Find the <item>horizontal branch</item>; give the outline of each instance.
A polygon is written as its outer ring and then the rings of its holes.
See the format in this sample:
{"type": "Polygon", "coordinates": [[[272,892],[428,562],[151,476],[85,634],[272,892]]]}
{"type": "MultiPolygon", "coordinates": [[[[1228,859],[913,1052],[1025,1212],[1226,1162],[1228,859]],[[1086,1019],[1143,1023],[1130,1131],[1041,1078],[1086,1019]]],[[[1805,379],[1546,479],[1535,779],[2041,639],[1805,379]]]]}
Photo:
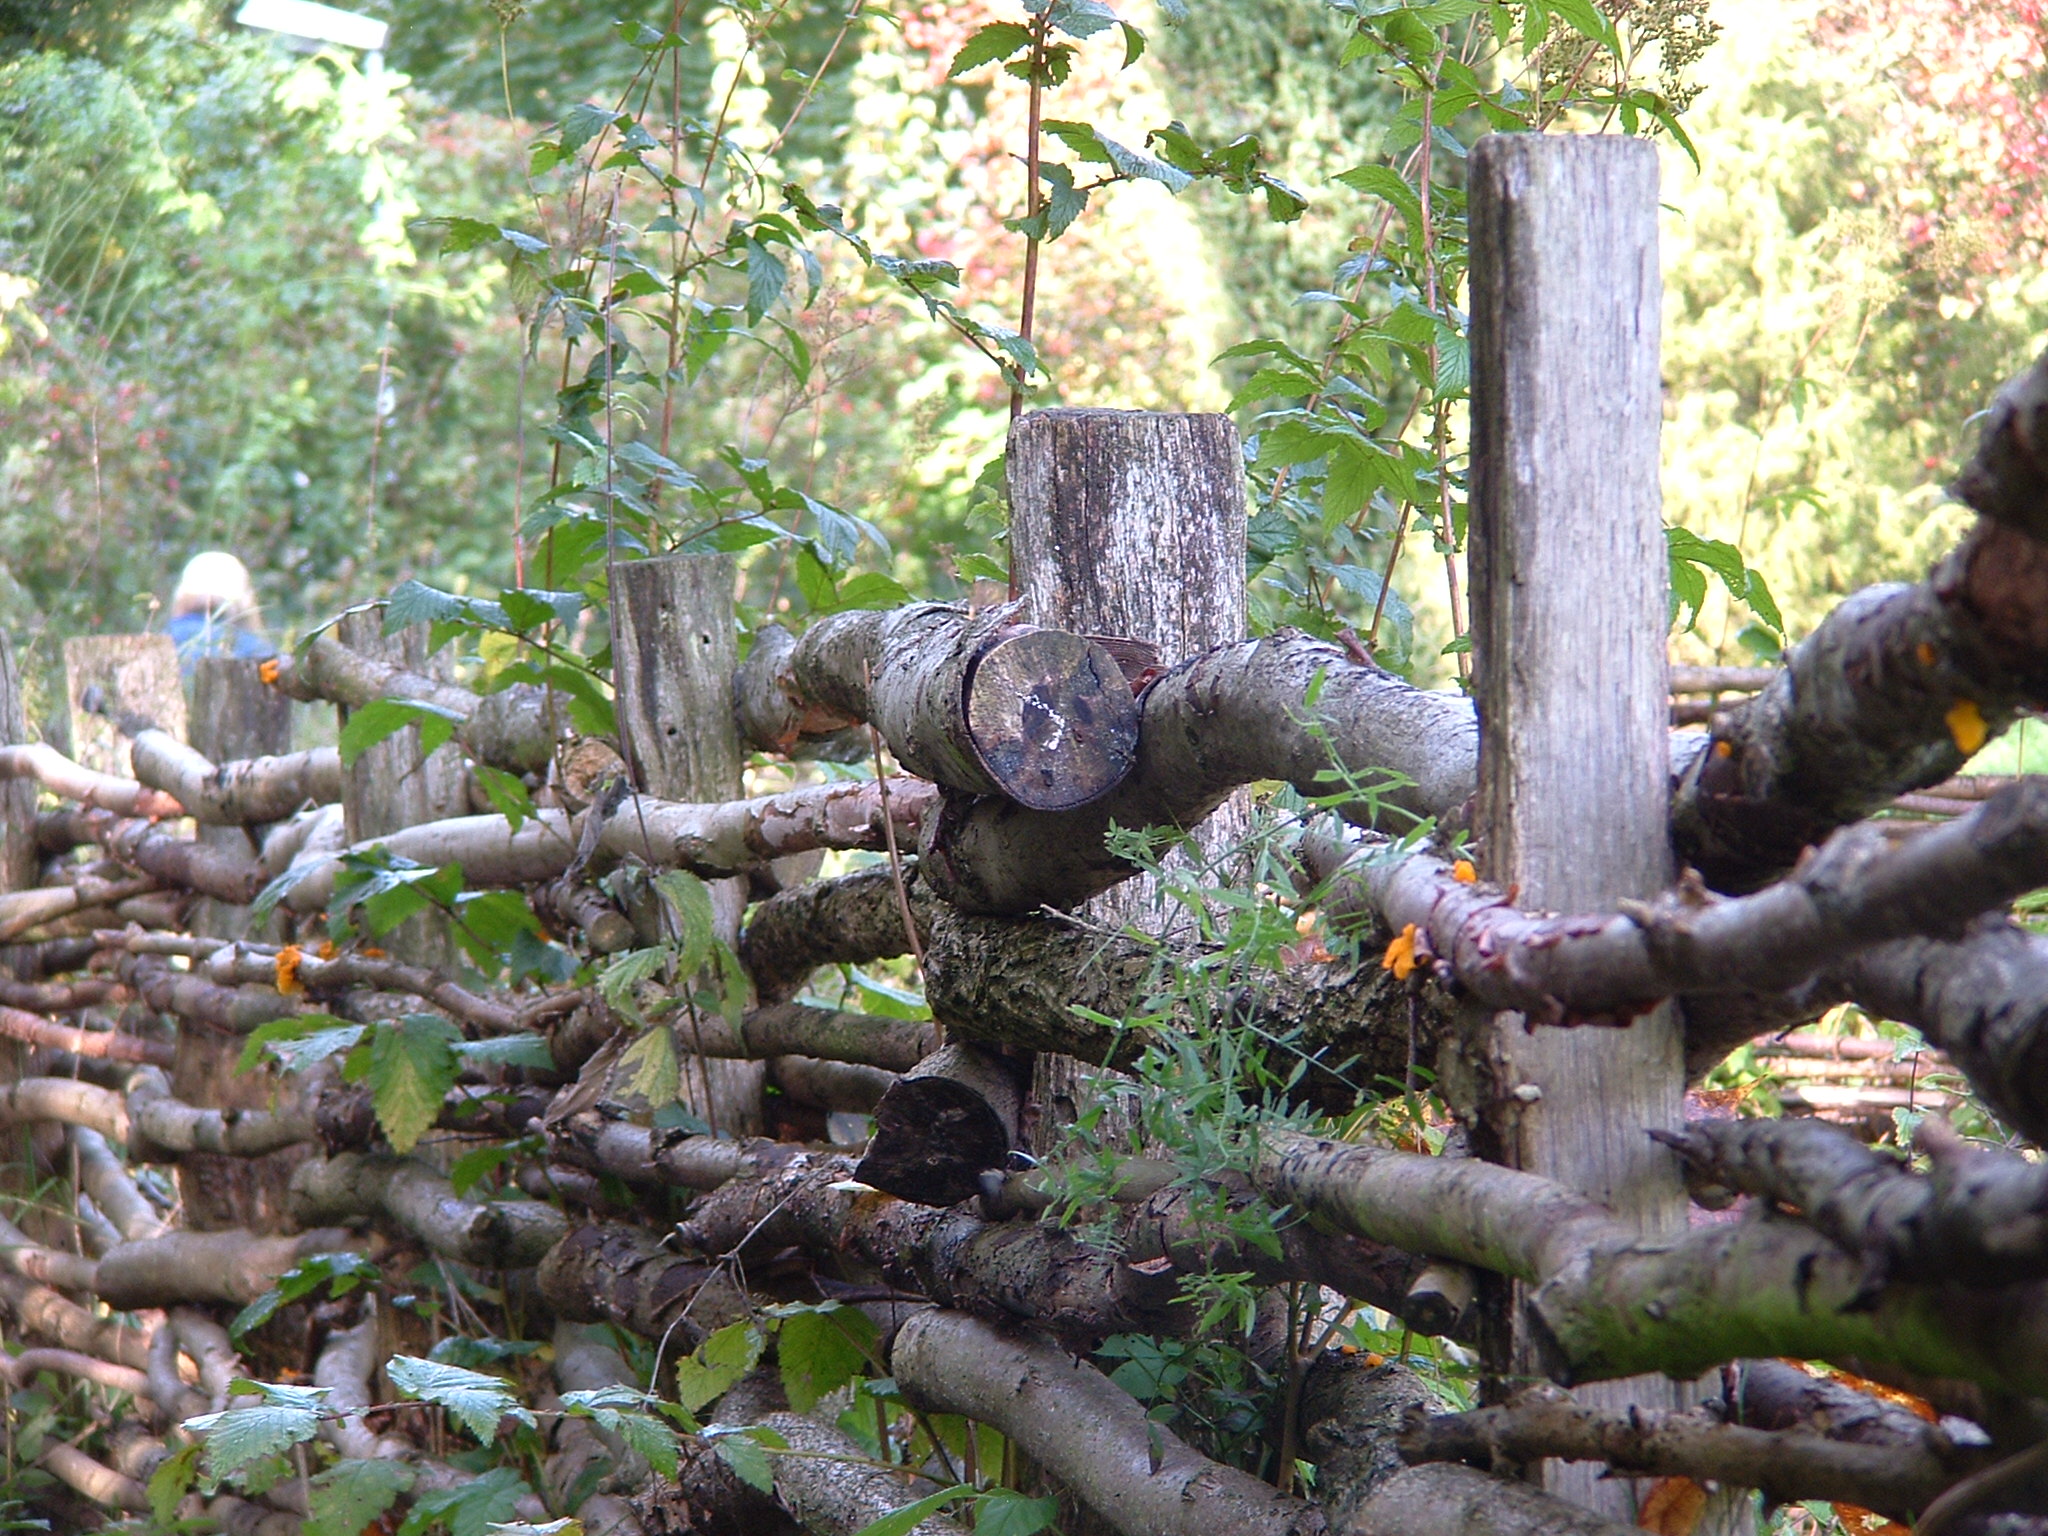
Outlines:
{"type": "Polygon", "coordinates": [[[1544,1024],[1635,1015],[1660,998],[1680,992],[1775,991],[1795,987],[1854,951],[1912,934],[1953,934],[1971,919],[2048,882],[2048,781],[2028,780],[2003,792],[1968,815],[1893,845],[1877,823],[1845,828],[1787,879],[1747,897],[1721,901],[1693,886],[1611,916],[1531,917],[1516,910],[1496,891],[1440,860],[1420,854],[1397,860],[1368,853],[1348,877],[1366,892],[1394,929],[1412,924],[1468,995],[1496,1010],[1514,1010],[1544,1024]]]}
{"type": "Polygon", "coordinates": [[[59,1024],[18,1008],[0,1005],[0,1037],[39,1047],[61,1051],[84,1058],[147,1063],[168,1069],[173,1063],[176,1048],[168,1041],[146,1038],[112,1030],[97,1030],[59,1024]]]}
{"type": "Polygon", "coordinates": [[[1678,1131],[1652,1133],[1683,1156],[1691,1179],[1792,1207],[1815,1229],[1864,1262],[1870,1294],[1889,1281],[1952,1282],[1989,1287],[2048,1275],[2048,1168],[2002,1150],[1970,1145],[1939,1119],[1923,1121],[1916,1141],[1932,1160],[1932,1176],[1922,1175],[1868,1147],[1846,1131],[1815,1120],[1701,1121],[1678,1131]]]}
{"type": "MultiPolygon", "coordinates": [[[[739,954],[764,1001],[777,1001],[794,995],[815,968],[833,964],[864,964],[909,953],[911,944],[898,900],[893,870],[878,864],[834,879],[812,882],[778,894],[759,904],[740,938],[739,954]]],[[[920,943],[928,944],[935,903],[919,881],[910,878],[907,892],[920,943]]]]}
{"type": "Polygon", "coordinates": [[[433,1251],[463,1263],[494,1269],[529,1267],[537,1263],[568,1231],[566,1220],[554,1206],[531,1200],[472,1201],[458,1196],[446,1177],[417,1159],[345,1153],[329,1158],[308,1160],[292,1172],[289,1206],[295,1222],[333,1222],[355,1216],[381,1217],[433,1251]]]}
{"type": "Polygon", "coordinates": [[[1810,1499],[1849,1503],[1908,1521],[1983,1458],[1953,1452],[1949,1461],[1936,1454],[1937,1433],[1920,1446],[1865,1445],[1832,1440],[1806,1430],[1774,1431],[1725,1423],[1704,1409],[1683,1411],[1634,1408],[1623,1413],[1586,1407],[1558,1388],[1539,1384],[1500,1405],[1427,1419],[1400,1436],[1402,1453],[1413,1462],[1456,1461],[1491,1470],[1510,1471],[1551,1458],[1603,1462],[1616,1470],[1761,1489],[1770,1505],[1810,1499]]]}
{"type": "Polygon", "coordinates": [[[209,1232],[180,1231],[115,1246],[99,1259],[95,1290],[108,1307],[128,1311],[193,1303],[223,1302],[240,1306],[256,1299],[287,1271],[314,1254],[354,1249],[361,1245],[345,1231],[324,1228],[289,1237],[267,1237],[240,1230],[209,1232]]]}
{"type": "Polygon", "coordinates": [[[517,684],[486,696],[352,649],[324,630],[307,643],[299,657],[279,659],[272,685],[300,701],[326,700],[357,710],[381,698],[418,701],[458,720],[457,736],[465,749],[479,761],[517,773],[538,772],[547,766],[558,738],[550,729],[566,725],[569,699],[556,691],[550,708],[547,691],[533,684],[517,684]]]}
{"type": "Polygon", "coordinates": [[[299,1106],[271,1111],[256,1109],[215,1109],[193,1106],[175,1098],[163,1073],[152,1066],[130,1076],[126,1097],[134,1155],[143,1160],[163,1160],[192,1152],[257,1156],[315,1138],[312,1116],[299,1106]]]}
{"type": "Polygon", "coordinates": [[[41,785],[56,796],[122,816],[173,817],[183,813],[176,798],[144,784],[82,767],[42,742],[0,747],[0,779],[25,779],[41,785]]]}
{"type": "Polygon", "coordinates": [[[1253,1179],[1269,1200],[1321,1216],[1347,1231],[1415,1253],[1454,1259],[1529,1282],[1552,1376],[1567,1383],[1659,1371],[1681,1379],[1731,1359],[1770,1356],[1887,1361],[1925,1376],[1963,1379],[2033,1395],[2048,1385],[2048,1285],[2036,1282],[1992,1289],[1896,1284],[1868,1297],[1862,1263],[1800,1220],[1768,1217],[1698,1228],[1674,1240],[1638,1243],[1605,1209],[1539,1177],[1469,1160],[1428,1157],[1274,1130],[1262,1134],[1253,1179]]]}
{"type": "Polygon", "coordinates": [[[147,819],[122,818],[106,810],[82,810],[53,818],[74,843],[96,842],[113,858],[167,884],[180,886],[231,904],[246,904],[253,901],[265,883],[261,867],[251,858],[236,855],[218,846],[172,836],[147,819]]]}
{"type": "Polygon", "coordinates": [[[323,747],[297,753],[218,763],[161,729],[147,728],[134,737],[130,755],[137,780],[172,797],[197,822],[220,825],[242,825],[273,822],[289,817],[305,805],[335,803],[341,799],[342,772],[338,748],[323,747]]]}
{"type": "Polygon", "coordinates": [[[1260,780],[1282,780],[1313,796],[1346,792],[1345,771],[1358,776],[1345,814],[1368,821],[1384,806],[1405,826],[1415,817],[1445,814],[1460,807],[1474,790],[1477,728],[1470,703],[1459,696],[1421,691],[1336,647],[1292,632],[1214,649],[1175,667],[1151,683],[1142,696],[1137,766],[1116,791],[1076,811],[1036,812],[993,798],[947,809],[923,844],[923,875],[936,893],[968,914],[1001,915],[1072,906],[1132,876],[1135,868],[1107,853],[1103,839],[1110,827],[1195,826],[1238,786],[1260,780]]]}
{"type": "Polygon", "coordinates": [[[909,1400],[932,1412],[958,1413],[996,1428],[1124,1536],[1321,1536],[1326,1527],[1319,1510],[1237,1469],[1209,1460],[1147,1415],[1143,1406],[1100,1373],[1044,1338],[1001,1331],[961,1312],[929,1311],[912,1316],[897,1333],[890,1357],[893,1378],[909,1400]]]}

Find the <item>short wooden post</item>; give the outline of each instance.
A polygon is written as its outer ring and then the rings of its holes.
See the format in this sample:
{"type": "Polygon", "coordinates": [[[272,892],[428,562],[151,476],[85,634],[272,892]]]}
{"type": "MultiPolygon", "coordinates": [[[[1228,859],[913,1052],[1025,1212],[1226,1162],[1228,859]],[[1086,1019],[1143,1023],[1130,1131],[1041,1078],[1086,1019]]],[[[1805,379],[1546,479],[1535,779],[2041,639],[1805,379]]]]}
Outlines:
{"type": "MultiPolygon", "coordinates": [[[[35,786],[26,779],[0,779],[0,892],[27,890],[37,884],[38,864],[34,832],[35,786]]],[[[25,698],[12,645],[4,631],[0,631],[0,745],[18,745],[29,741],[25,698]]]]}
{"type": "MultiPolygon", "coordinates": [[[[1496,135],[1481,140],[1471,159],[1473,458],[1470,528],[1473,646],[1481,739],[1477,828],[1484,871],[1528,908],[1581,912],[1655,894],[1674,874],[1668,836],[1666,562],[1659,493],[1660,380],[1657,153],[1649,143],[1618,137],[1496,135]]],[[[1527,1029],[1518,1014],[1483,1025],[1472,1085],[1484,1153],[1601,1198],[1647,1233],[1683,1228],[1686,1205],[1674,1158],[1645,1131],[1679,1124],[1683,1081],[1679,1024],[1668,1004],[1625,1029],[1527,1029]]],[[[1517,1303],[1498,1312],[1488,1368],[1509,1381],[1534,1369],[1534,1351],[1517,1303]]],[[[1633,1520],[1635,1504],[1627,1482],[1599,1483],[1585,1467],[1554,1469],[1550,1484],[1578,1501],[1633,1520]]],[[[1651,1378],[1581,1390],[1586,1401],[1673,1405],[1679,1388],[1651,1378]]]]}
{"type": "MultiPolygon", "coordinates": [[[[732,556],[677,555],[616,564],[612,572],[611,615],[616,707],[622,750],[642,792],[663,798],[707,803],[740,796],[744,761],[732,704],[732,678],[739,664],[733,600],[737,572],[732,556]]],[[[683,1100],[722,1134],[740,1136],[760,1134],[766,1063],[691,1057],[683,1070],[683,1100]]],[[[720,938],[735,945],[748,889],[744,878],[710,882],[720,938]]],[[[688,1052],[689,1030],[685,1020],[675,1030],[678,1050],[688,1052]]]]}
{"type": "MultiPolygon", "coordinates": [[[[261,682],[258,660],[209,657],[197,660],[191,680],[190,745],[217,764],[291,750],[292,700],[261,682]]],[[[178,1162],[178,1180],[188,1225],[197,1230],[245,1229],[270,1232],[285,1225],[289,1176],[310,1149],[294,1146],[256,1158],[192,1152],[178,1162]]],[[[173,1092],[185,1102],[221,1109],[270,1109],[285,1086],[269,1066],[239,1072],[240,1040],[190,1025],[179,1030],[172,1074],[173,1092]]],[[[189,926],[195,934],[232,939],[248,938],[248,909],[208,899],[197,902],[189,926]]],[[[247,856],[257,850],[250,828],[201,825],[197,839],[247,856]]]]}
{"type": "MultiPolygon", "coordinates": [[[[344,817],[350,842],[361,842],[417,824],[468,814],[467,774],[461,750],[451,743],[422,756],[417,728],[409,725],[361,754],[343,776],[344,817]]],[[[346,614],[336,625],[336,639],[350,648],[428,675],[447,675],[449,660],[445,651],[428,658],[426,625],[416,625],[385,637],[381,608],[346,614]]],[[[399,958],[421,965],[444,966],[453,959],[454,949],[447,920],[432,912],[407,920],[377,944],[399,958]]]]}
{"type": "MultiPolygon", "coordinates": [[[[1007,458],[1012,574],[1029,622],[1077,632],[1149,641],[1165,664],[1244,637],[1246,626],[1246,520],[1241,449],[1235,427],[1226,416],[1095,409],[1052,409],[1025,414],[1011,428],[1007,458]]],[[[1033,1090],[1039,1113],[1032,1139],[1041,1154],[1077,1113],[1078,1068],[1071,1057],[1041,1057],[1033,1090]]],[[[1113,923],[1135,920],[1151,904],[1151,893],[1135,881],[1091,903],[1096,916],[1113,923]]],[[[1243,827],[1242,805],[1233,800],[1208,825],[1212,837],[1226,838],[1243,827]]]]}
{"type": "Polygon", "coordinates": [[[187,713],[175,645],[166,634],[77,637],[63,642],[67,687],[71,758],[85,767],[123,777],[131,777],[130,739],[119,730],[114,718],[121,712],[141,717],[184,742],[187,738],[187,713]]]}

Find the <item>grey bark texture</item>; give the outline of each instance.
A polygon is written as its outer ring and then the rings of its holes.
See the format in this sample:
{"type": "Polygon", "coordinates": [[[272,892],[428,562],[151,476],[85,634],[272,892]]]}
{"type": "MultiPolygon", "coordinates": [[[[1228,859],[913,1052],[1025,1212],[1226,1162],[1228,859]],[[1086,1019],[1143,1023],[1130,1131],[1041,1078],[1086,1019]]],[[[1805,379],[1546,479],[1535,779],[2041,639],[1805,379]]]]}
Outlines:
{"type": "MultiPolygon", "coordinates": [[[[460,748],[450,742],[429,754],[421,754],[418,727],[407,726],[362,753],[344,773],[343,805],[349,842],[356,845],[423,823],[461,816],[467,811],[467,771],[460,748]]],[[[357,654],[423,675],[446,674],[450,654],[445,650],[428,659],[426,626],[417,624],[388,637],[382,633],[382,608],[344,614],[334,629],[337,641],[357,654]]],[[[381,941],[381,946],[405,961],[428,966],[447,964],[455,950],[446,918],[431,911],[406,920],[381,941]]],[[[350,711],[342,708],[344,724],[350,711]]]]}
{"type": "MultiPolygon", "coordinates": [[[[1133,411],[1056,409],[1026,413],[1012,425],[1006,452],[1012,582],[1030,622],[1076,632],[1127,638],[1149,644],[1161,660],[1178,660],[1245,637],[1245,508],[1242,451],[1234,424],[1225,416],[1133,411]]],[[[1087,1077],[1070,1055],[1044,1053],[1035,1067],[1032,1151],[1045,1156],[1087,1101],[1087,1077]]],[[[1093,904],[1091,915],[1112,928],[1143,917],[1157,897],[1141,883],[1108,891],[1093,904]]],[[[1244,827],[1241,802],[1214,824],[1204,846],[1219,846],[1244,827]]],[[[1127,1128],[1111,1124],[1105,1134],[1122,1134],[1127,1128]]]]}
{"type": "Polygon", "coordinates": [[[187,734],[187,714],[175,646],[166,634],[80,636],[63,642],[70,738],[68,755],[83,767],[122,777],[130,771],[129,739],[115,722],[123,714],[139,717],[183,740],[187,734]]]}
{"type": "MultiPolygon", "coordinates": [[[[39,865],[34,834],[35,789],[32,783],[22,778],[0,778],[0,892],[26,891],[36,885],[39,865]]],[[[21,679],[11,642],[4,631],[0,631],[0,748],[30,741],[21,679]]]]}
{"type": "MultiPolygon", "coordinates": [[[[1477,831],[1486,875],[1533,906],[1573,911],[1653,896],[1669,883],[1666,556],[1659,486],[1660,381],[1657,156],[1651,145],[1614,137],[1491,135],[1472,159],[1472,635],[1480,729],[1477,831]]],[[[1588,1193],[1649,1233],[1682,1228],[1686,1197],[1669,1156],[1642,1132],[1681,1123],[1682,1040],[1675,1009],[1664,1005],[1613,1036],[1526,1027],[1520,1015],[1505,1015],[1459,1056],[1485,1153],[1588,1193]]],[[[1516,1304],[1502,1300],[1487,1366],[1505,1377],[1532,1370],[1538,1351],[1516,1304]]],[[[1599,1484],[1581,1468],[1550,1479],[1573,1502],[1631,1519],[1635,1500],[1625,1484],[1599,1484]]],[[[1671,1384],[1647,1382],[1597,1391],[1600,1402],[1678,1406],[1671,1384]]]]}
{"type": "MultiPolygon", "coordinates": [[[[610,612],[621,746],[641,793],[672,800],[712,803],[739,798],[744,760],[731,702],[732,681],[738,662],[733,602],[736,568],[731,556],[673,555],[615,565],[610,612]]],[[[745,1136],[760,1132],[765,1068],[762,1063],[695,1056],[683,1064],[683,1100],[724,1135],[745,1136]]],[[[746,898],[745,880],[725,879],[711,886],[721,940],[736,945],[746,898]]],[[[677,1030],[677,1048],[688,1051],[687,1028],[677,1030]]]]}

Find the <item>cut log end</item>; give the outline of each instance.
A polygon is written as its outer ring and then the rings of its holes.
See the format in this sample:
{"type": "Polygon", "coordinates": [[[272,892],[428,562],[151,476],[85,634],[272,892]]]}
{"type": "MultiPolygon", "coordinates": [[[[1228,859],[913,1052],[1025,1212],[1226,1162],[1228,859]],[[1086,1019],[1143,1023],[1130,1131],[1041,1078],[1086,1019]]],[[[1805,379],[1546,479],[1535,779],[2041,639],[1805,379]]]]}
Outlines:
{"type": "Polygon", "coordinates": [[[874,1110],[876,1130],[855,1177],[875,1188],[916,1203],[947,1207],[980,1194],[982,1172],[1004,1167],[1018,1137],[1018,1121],[1028,1069],[1020,1060],[963,1043],[944,1047],[889,1087],[874,1110]]]}
{"type": "Polygon", "coordinates": [[[1099,642],[1056,630],[1027,630],[998,640],[980,657],[968,684],[966,705],[969,736],[981,765],[1006,795],[1032,810],[1065,810],[1085,805],[1109,793],[1128,775],[1136,760],[1139,711],[1123,669],[1099,642]]]}

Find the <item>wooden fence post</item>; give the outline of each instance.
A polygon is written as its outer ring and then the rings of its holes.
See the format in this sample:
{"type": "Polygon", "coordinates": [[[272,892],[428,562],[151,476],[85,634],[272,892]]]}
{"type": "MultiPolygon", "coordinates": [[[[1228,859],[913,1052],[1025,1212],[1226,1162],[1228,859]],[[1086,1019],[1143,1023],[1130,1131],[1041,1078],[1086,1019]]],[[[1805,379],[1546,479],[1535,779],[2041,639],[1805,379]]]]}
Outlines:
{"type": "MultiPolygon", "coordinates": [[[[258,660],[208,657],[197,660],[191,680],[190,745],[216,763],[291,751],[292,699],[261,682],[258,660]]],[[[246,1229],[274,1233],[285,1224],[290,1172],[311,1153],[301,1145],[256,1157],[193,1152],[179,1160],[177,1174],[188,1225],[196,1230],[246,1229]]],[[[242,1040],[187,1025],[178,1029],[171,1090],[184,1102],[222,1109],[270,1109],[281,1091],[292,1092],[268,1064],[247,1072],[237,1070],[242,1040]]],[[[188,925],[194,934],[231,939],[250,937],[247,908],[204,898],[196,903],[188,925]]],[[[251,828],[200,825],[197,840],[246,857],[258,850],[251,828]]]]}
{"type": "MultiPolygon", "coordinates": [[[[1026,413],[1011,428],[1007,456],[1011,570],[1028,622],[1082,633],[1119,636],[1151,642],[1165,664],[1244,637],[1246,625],[1246,519],[1241,448],[1233,423],[1225,416],[1097,409],[1053,409],[1026,413]]],[[[1072,1058],[1045,1055],[1038,1062],[1033,1093],[1039,1110],[1032,1150],[1042,1155],[1077,1111],[1078,1068],[1072,1058]]],[[[1112,925],[1131,920],[1151,905],[1152,891],[1133,881],[1097,899],[1090,910],[1112,925]]],[[[1225,838],[1243,827],[1242,798],[1234,797],[1208,824],[1212,836],[1225,838]]]]}
{"type": "MultiPolygon", "coordinates": [[[[733,606],[737,564],[730,555],[673,555],[616,564],[612,572],[611,615],[617,721],[623,754],[645,794],[696,803],[730,800],[742,793],[743,754],[732,705],[732,678],[739,664],[733,606]]],[[[766,1063],[688,1056],[682,1073],[684,1102],[724,1134],[742,1136],[760,1134],[766,1063]]],[[[737,878],[710,882],[719,938],[734,945],[746,902],[747,881],[737,878]]],[[[688,1024],[681,1023],[675,1037],[679,1051],[688,1052],[688,1024]]]]}
{"type": "MultiPolygon", "coordinates": [[[[467,775],[461,749],[451,743],[422,756],[417,728],[409,725],[361,754],[343,776],[343,805],[348,838],[353,844],[418,824],[468,814],[467,775]]],[[[447,676],[448,652],[427,657],[427,626],[416,625],[385,637],[381,607],[346,614],[336,623],[336,638],[351,649],[429,675],[447,676]]],[[[407,920],[376,943],[400,959],[433,967],[445,966],[454,954],[449,925],[440,914],[428,913],[407,920]]],[[[341,710],[344,725],[350,711],[341,710]]]]}
{"type": "Polygon", "coordinates": [[[68,704],[69,756],[84,767],[126,778],[131,776],[130,739],[117,728],[113,713],[123,711],[145,718],[181,741],[187,740],[188,717],[175,645],[167,634],[81,636],[63,642],[68,704]],[[88,694],[97,689],[101,697],[100,708],[88,708],[88,694]]]}
{"type": "MultiPolygon", "coordinates": [[[[28,890],[36,885],[39,871],[34,829],[35,785],[26,779],[0,779],[0,892],[28,890]]],[[[0,630],[0,745],[24,744],[30,740],[25,701],[13,648],[5,632],[0,630]]]]}
{"type": "MultiPolygon", "coordinates": [[[[1581,912],[1652,895],[1673,878],[1668,831],[1667,569],[1659,496],[1660,383],[1657,152],[1646,142],[1619,137],[1496,135],[1480,140],[1471,160],[1472,416],[1471,566],[1473,646],[1481,736],[1477,827],[1484,869],[1526,908],[1581,912]]],[[[1588,1192],[1649,1233],[1682,1229],[1687,1205],[1673,1156],[1644,1133],[1680,1123],[1683,1080],[1679,1025],[1669,1004],[1623,1029],[1526,1028],[1517,1014],[1482,1025],[1483,1046],[1469,1055],[1484,1154],[1588,1192]]],[[[1517,1299],[1497,1310],[1487,1366],[1497,1379],[1530,1375],[1535,1357],[1517,1299]]],[[[1577,1501],[1634,1520],[1634,1499],[1627,1482],[1599,1483],[1587,1466],[1553,1467],[1550,1485],[1577,1501]]],[[[1580,1390],[1584,1401],[1672,1406],[1681,1389],[1657,1377],[1580,1390]]]]}

